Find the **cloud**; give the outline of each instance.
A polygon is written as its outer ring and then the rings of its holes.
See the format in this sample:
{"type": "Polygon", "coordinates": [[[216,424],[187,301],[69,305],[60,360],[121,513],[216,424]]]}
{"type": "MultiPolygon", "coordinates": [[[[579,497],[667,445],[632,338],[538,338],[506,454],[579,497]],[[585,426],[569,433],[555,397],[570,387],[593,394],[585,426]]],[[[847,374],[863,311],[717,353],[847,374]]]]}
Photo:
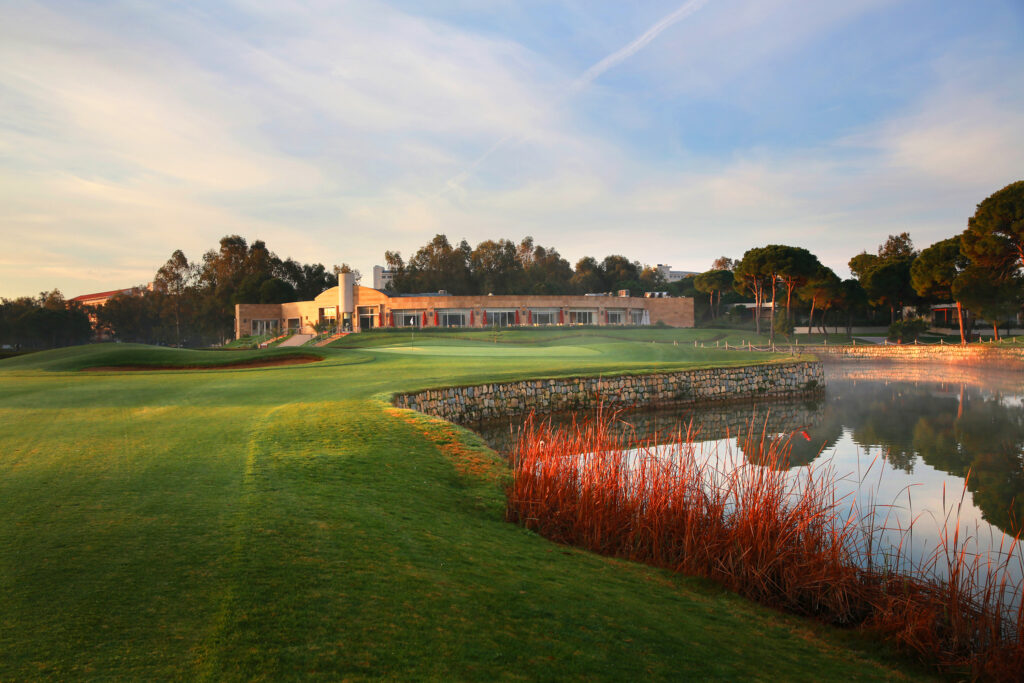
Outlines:
{"type": "MultiPolygon", "coordinates": [[[[532,45],[567,44],[558,54],[540,54],[495,18],[488,29],[420,16],[379,3],[237,3],[230,5],[20,4],[6,11],[0,41],[0,229],[28,267],[0,267],[0,295],[9,296],[59,286],[70,295],[142,282],[178,247],[195,259],[224,235],[236,232],[303,261],[352,263],[366,272],[390,248],[410,252],[439,232],[471,241],[529,234],[571,259],[615,253],[689,269],[705,269],[715,257],[769,242],[803,243],[841,272],[850,256],[906,229],[921,246],[959,231],[978,200],[1018,177],[1024,142],[1018,48],[992,45],[979,55],[973,33],[913,62],[871,62],[875,52],[858,22],[894,18],[884,0],[809,6],[793,0],[666,4],[639,18],[618,6],[593,19],[589,5],[564,14],[581,22],[532,45]],[[871,63],[865,74],[897,72],[892,82],[844,85],[838,108],[854,111],[841,120],[804,111],[794,95],[817,88],[791,65],[818,67],[817,78],[848,74],[849,62],[817,64],[823,43],[839,42],[848,41],[846,58],[871,63]],[[871,101],[872,89],[893,88],[899,95],[871,101]],[[481,154],[507,138],[480,164],[481,154]]],[[[518,25],[530,24],[529,8],[517,5],[501,10],[521,14],[518,25]]]]}

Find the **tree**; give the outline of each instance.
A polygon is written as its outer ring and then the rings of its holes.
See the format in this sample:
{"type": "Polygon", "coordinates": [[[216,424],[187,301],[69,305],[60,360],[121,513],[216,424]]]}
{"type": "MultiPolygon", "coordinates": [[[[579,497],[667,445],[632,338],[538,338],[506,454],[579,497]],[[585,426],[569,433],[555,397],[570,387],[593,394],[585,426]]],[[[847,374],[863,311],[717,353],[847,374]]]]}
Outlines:
{"type": "Polygon", "coordinates": [[[857,278],[868,295],[871,305],[888,307],[890,311],[890,323],[894,323],[896,318],[895,311],[914,298],[914,292],[910,278],[910,268],[917,255],[908,233],[904,232],[898,235],[890,235],[884,243],[879,245],[877,257],[864,252],[852,258],[849,263],[850,270],[857,278]]]}
{"type": "Polygon", "coordinates": [[[820,304],[826,310],[841,297],[841,281],[832,269],[819,263],[818,269],[799,290],[798,295],[805,301],[809,301],[811,305],[808,322],[808,334],[812,333],[816,306],[820,304]]]}
{"type": "Polygon", "coordinates": [[[578,293],[583,293],[605,291],[605,286],[600,266],[595,258],[587,256],[581,259],[577,262],[570,282],[574,291],[578,293]]]}
{"type": "Polygon", "coordinates": [[[162,295],[161,318],[169,318],[173,320],[175,334],[174,339],[177,346],[181,346],[181,330],[182,318],[192,311],[194,294],[193,288],[198,273],[181,250],[175,250],[165,264],[158,269],[153,282],[154,291],[162,295]]]}
{"type": "MultiPolygon", "coordinates": [[[[786,321],[792,321],[791,308],[792,293],[798,288],[803,286],[813,276],[817,273],[821,266],[817,257],[804,248],[781,245],[768,245],[768,262],[773,272],[773,278],[779,282],[786,290],[786,321]]],[[[774,292],[773,294],[773,317],[774,315],[774,292]]]]}
{"type": "MultiPolygon", "coordinates": [[[[340,266],[336,265],[332,268],[332,272],[339,273],[347,273],[352,275],[354,284],[359,285],[361,282],[362,276],[359,270],[351,266],[347,262],[343,262],[340,266]]],[[[324,289],[335,286],[338,284],[336,275],[334,278],[334,282],[324,289]]],[[[314,296],[309,298],[315,298],[315,294],[314,296]]]]}
{"type": "Polygon", "coordinates": [[[1024,266],[1024,179],[1011,184],[994,193],[979,204],[975,213],[968,221],[967,229],[961,238],[963,252],[975,266],[986,269],[993,276],[999,278],[1007,277],[1024,266]]]}
{"type": "Polygon", "coordinates": [[[954,300],[956,304],[961,342],[966,343],[962,306],[961,302],[954,297],[952,291],[954,281],[967,267],[969,262],[961,250],[961,238],[957,236],[935,243],[922,251],[911,267],[911,283],[919,296],[933,299],[954,300]]]}
{"type": "MultiPolygon", "coordinates": [[[[292,286],[295,292],[295,300],[311,300],[326,290],[337,285],[337,278],[332,269],[328,269],[322,264],[301,264],[290,258],[280,263],[276,276],[292,286]]],[[[351,269],[355,276],[356,282],[360,281],[361,275],[357,270],[351,269]]],[[[348,264],[341,264],[342,272],[347,272],[343,270],[348,264]]]]}
{"type": "Polygon", "coordinates": [[[386,260],[390,255],[389,268],[392,264],[403,266],[397,269],[393,283],[395,291],[402,293],[439,291],[443,289],[457,295],[472,294],[478,291],[473,282],[470,257],[473,251],[464,239],[456,246],[452,245],[444,234],[437,234],[431,241],[422,247],[409,259],[408,263],[402,263],[400,254],[396,252],[386,252],[386,260]]]}
{"type": "Polygon", "coordinates": [[[904,260],[913,260],[918,254],[914,248],[913,243],[908,232],[904,232],[897,235],[889,235],[886,241],[879,246],[878,251],[878,258],[883,261],[904,260]]]}
{"type": "Polygon", "coordinates": [[[838,293],[838,297],[831,303],[847,313],[847,323],[846,328],[847,336],[852,336],[852,328],[853,316],[856,311],[865,309],[868,304],[868,297],[866,293],[858,280],[850,278],[842,281],[838,293]]]}
{"type": "Polygon", "coordinates": [[[259,303],[284,303],[296,300],[294,288],[284,280],[275,277],[263,281],[259,287],[258,297],[259,303]]]}
{"type": "Polygon", "coordinates": [[[1015,275],[994,279],[988,271],[972,265],[956,276],[952,286],[952,295],[958,301],[962,301],[966,306],[991,322],[995,339],[999,340],[998,322],[1010,316],[1020,309],[1022,285],[1021,278],[1015,275]]]}
{"type": "MultiPolygon", "coordinates": [[[[645,266],[640,273],[638,282],[640,290],[645,292],[656,291],[665,291],[668,285],[668,283],[662,271],[658,267],[645,266]]],[[[729,285],[731,286],[732,279],[730,272],[729,281],[729,285]]]]}
{"type": "Polygon", "coordinates": [[[729,270],[716,270],[712,269],[694,277],[694,285],[697,290],[709,295],[709,307],[713,319],[717,319],[720,307],[722,292],[733,286],[734,278],[733,272],[729,270]]]}
{"type": "Polygon", "coordinates": [[[884,261],[875,267],[869,270],[861,280],[861,284],[868,295],[870,303],[875,306],[884,306],[890,309],[890,323],[895,322],[896,317],[895,312],[914,296],[910,280],[910,271],[912,264],[911,260],[899,259],[891,261],[884,261]]]}
{"type": "Polygon", "coordinates": [[[161,341],[159,333],[160,321],[158,300],[149,292],[140,287],[132,291],[119,293],[110,299],[96,311],[98,324],[112,333],[116,339],[127,342],[154,343],[161,341]]]}
{"type": "Polygon", "coordinates": [[[850,270],[854,277],[860,280],[865,276],[867,272],[877,265],[881,260],[878,256],[869,254],[865,251],[851,258],[848,265],[850,270]]]}
{"type": "Polygon", "coordinates": [[[557,250],[538,245],[532,246],[532,253],[528,257],[524,253],[525,244],[533,245],[533,238],[525,238],[519,247],[520,261],[523,265],[526,283],[526,291],[532,294],[551,294],[566,293],[570,291],[570,283],[573,273],[572,268],[566,259],[562,258],[557,250]]]}
{"type": "Polygon", "coordinates": [[[471,252],[470,263],[473,279],[476,284],[476,290],[482,293],[510,294],[520,292],[525,282],[525,271],[516,245],[506,238],[497,241],[489,240],[482,242],[471,252]]]}
{"type": "Polygon", "coordinates": [[[766,248],[753,248],[744,253],[743,257],[734,270],[734,286],[739,293],[748,292],[755,298],[755,311],[754,316],[756,333],[760,334],[761,307],[763,302],[766,288],[771,287],[774,299],[774,283],[773,274],[768,267],[767,259],[768,255],[766,248]]]}
{"type": "Polygon", "coordinates": [[[60,291],[55,289],[49,292],[42,292],[37,298],[23,297],[14,300],[0,299],[0,342],[19,348],[40,349],[86,343],[92,334],[92,329],[87,312],[76,302],[66,302],[60,291]]]}
{"type": "Polygon", "coordinates": [[[629,261],[626,257],[619,255],[609,255],[600,263],[600,273],[604,285],[603,290],[612,290],[629,288],[630,284],[637,283],[641,272],[640,263],[629,261]]]}
{"type": "Polygon", "coordinates": [[[725,256],[721,256],[716,259],[713,262],[710,270],[724,270],[733,271],[738,263],[736,260],[725,256]]]}

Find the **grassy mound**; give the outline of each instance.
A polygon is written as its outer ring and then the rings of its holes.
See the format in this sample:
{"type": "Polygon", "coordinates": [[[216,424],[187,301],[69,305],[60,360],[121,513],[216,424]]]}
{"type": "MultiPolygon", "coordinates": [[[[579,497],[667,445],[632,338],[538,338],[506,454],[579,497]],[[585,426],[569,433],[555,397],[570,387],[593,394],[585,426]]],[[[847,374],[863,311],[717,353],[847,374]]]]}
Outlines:
{"type": "Polygon", "coordinates": [[[308,349],[214,351],[181,349],[131,344],[97,344],[79,347],[71,347],[28,354],[0,361],[0,371],[9,370],[73,371],[94,368],[212,369],[272,363],[276,361],[321,360],[324,354],[308,349]]]}

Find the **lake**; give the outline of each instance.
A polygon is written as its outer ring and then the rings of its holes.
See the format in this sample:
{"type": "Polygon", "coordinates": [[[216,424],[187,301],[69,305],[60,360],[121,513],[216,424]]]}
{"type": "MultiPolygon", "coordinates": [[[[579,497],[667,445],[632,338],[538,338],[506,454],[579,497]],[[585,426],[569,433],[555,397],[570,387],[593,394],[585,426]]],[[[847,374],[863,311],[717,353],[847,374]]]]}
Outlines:
{"type": "MultiPolygon", "coordinates": [[[[920,563],[938,546],[944,532],[972,553],[998,552],[1011,546],[1024,506],[1024,375],[1005,371],[938,366],[826,364],[826,391],[824,399],[737,404],[619,414],[619,427],[641,438],[654,433],[669,435],[677,425],[692,423],[704,457],[745,458],[738,433],[751,426],[791,440],[790,469],[795,478],[810,465],[819,470],[830,468],[835,474],[837,496],[860,516],[872,531],[877,557],[885,557],[887,549],[902,543],[905,557],[920,563]],[[905,533],[913,519],[913,533],[905,533]]],[[[498,451],[508,451],[523,420],[519,418],[477,429],[498,451]]],[[[1010,574],[1019,581],[1023,573],[1019,552],[1015,552],[1010,574]]],[[[553,415],[553,422],[571,422],[571,416],[553,415]]]]}

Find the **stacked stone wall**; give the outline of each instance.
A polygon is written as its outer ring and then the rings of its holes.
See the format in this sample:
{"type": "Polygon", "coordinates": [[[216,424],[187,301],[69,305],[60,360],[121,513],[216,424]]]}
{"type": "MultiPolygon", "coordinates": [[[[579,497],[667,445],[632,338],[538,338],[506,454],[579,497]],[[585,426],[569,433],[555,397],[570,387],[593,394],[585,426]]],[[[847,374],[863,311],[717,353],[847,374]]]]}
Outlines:
{"type": "Polygon", "coordinates": [[[997,366],[1024,370],[1024,347],[991,346],[974,344],[970,345],[924,345],[907,344],[878,346],[872,345],[814,347],[813,351],[808,348],[802,348],[803,352],[813,353],[825,360],[878,360],[893,361],[997,366]]]}
{"type": "Polygon", "coordinates": [[[752,398],[818,396],[824,391],[824,372],[820,361],[800,361],[792,363],[704,369],[651,374],[542,379],[442,388],[395,395],[395,406],[416,410],[464,425],[532,411],[545,412],[594,409],[601,405],[613,408],[646,406],[661,407],[722,402],[752,398]]]}

